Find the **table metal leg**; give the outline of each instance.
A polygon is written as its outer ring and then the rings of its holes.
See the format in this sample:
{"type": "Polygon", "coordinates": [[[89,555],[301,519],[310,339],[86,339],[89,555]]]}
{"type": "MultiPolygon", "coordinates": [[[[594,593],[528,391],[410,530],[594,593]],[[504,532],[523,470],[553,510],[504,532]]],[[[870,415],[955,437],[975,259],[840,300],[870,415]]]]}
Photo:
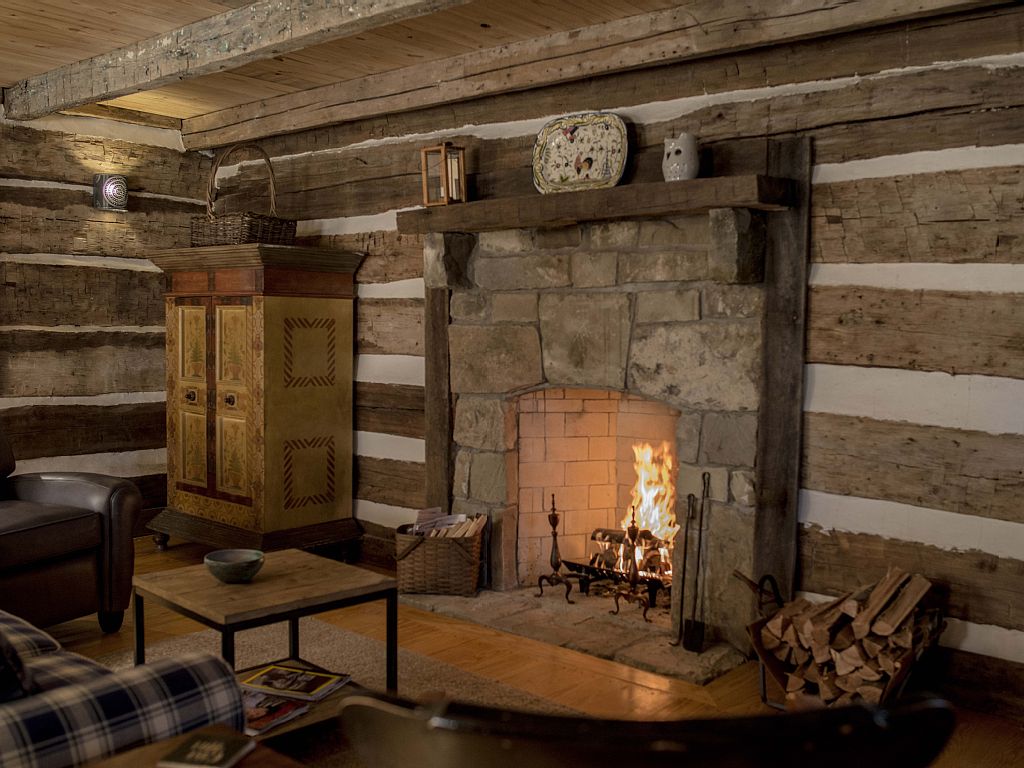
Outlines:
{"type": "Polygon", "coordinates": [[[386,685],[388,693],[397,695],[398,651],[397,629],[398,621],[398,596],[397,589],[388,592],[386,599],[386,685]]]}
{"type": "Polygon", "coordinates": [[[144,616],[144,602],[142,597],[137,591],[134,595],[134,635],[135,639],[134,660],[135,665],[137,666],[145,663],[145,639],[144,616]]]}
{"type": "Polygon", "coordinates": [[[296,617],[289,619],[289,658],[296,660],[300,659],[299,640],[299,619],[296,617]]]}
{"type": "Polygon", "coordinates": [[[235,653],[234,630],[224,629],[221,636],[221,655],[233,670],[235,666],[235,653]]]}

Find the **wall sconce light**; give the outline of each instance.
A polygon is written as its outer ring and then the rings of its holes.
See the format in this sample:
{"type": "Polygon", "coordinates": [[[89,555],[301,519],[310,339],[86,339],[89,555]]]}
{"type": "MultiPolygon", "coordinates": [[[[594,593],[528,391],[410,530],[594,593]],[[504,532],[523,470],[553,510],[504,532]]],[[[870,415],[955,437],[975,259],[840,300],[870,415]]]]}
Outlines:
{"type": "Polygon", "coordinates": [[[125,176],[113,174],[95,174],[93,180],[93,207],[100,210],[117,211],[127,211],[127,181],[125,176]]]}
{"type": "Polygon", "coordinates": [[[464,159],[464,149],[447,142],[439,146],[422,148],[421,153],[423,198],[425,206],[442,205],[466,201],[466,181],[464,159]]]}

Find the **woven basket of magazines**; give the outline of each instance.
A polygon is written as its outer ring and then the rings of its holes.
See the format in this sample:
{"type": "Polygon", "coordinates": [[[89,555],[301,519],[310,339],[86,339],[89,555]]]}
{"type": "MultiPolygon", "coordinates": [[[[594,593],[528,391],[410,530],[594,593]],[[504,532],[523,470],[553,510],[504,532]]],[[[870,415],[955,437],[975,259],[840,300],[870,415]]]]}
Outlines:
{"type": "Polygon", "coordinates": [[[486,521],[484,515],[468,519],[459,526],[442,532],[413,533],[411,524],[400,526],[396,532],[396,552],[398,587],[400,592],[472,596],[477,592],[483,534],[486,521]]]}
{"type": "Polygon", "coordinates": [[[253,243],[277,245],[290,245],[294,243],[296,230],[296,220],[277,217],[276,180],[272,164],[266,152],[256,144],[235,144],[217,158],[212,168],[207,188],[207,214],[193,217],[191,223],[191,247],[253,243]],[[253,149],[261,156],[268,170],[270,215],[247,212],[230,213],[217,215],[213,210],[217,194],[216,178],[218,171],[224,161],[237,150],[242,148],[253,149]]]}

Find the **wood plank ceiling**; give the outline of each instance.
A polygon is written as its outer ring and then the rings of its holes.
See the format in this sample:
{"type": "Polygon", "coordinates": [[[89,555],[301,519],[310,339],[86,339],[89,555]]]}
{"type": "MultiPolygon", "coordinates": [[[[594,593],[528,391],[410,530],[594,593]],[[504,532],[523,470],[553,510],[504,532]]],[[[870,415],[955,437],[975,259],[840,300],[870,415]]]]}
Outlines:
{"type": "Polygon", "coordinates": [[[707,56],[732,54],[739,50],[975,8],[1006,4],[1009,0],[788,0],[760,4],[742,0],[285,0],[0,0],[0,76],[6,118],[29,119],[58,111],[92,114],[180,129],[186,148],[208,148],[331,124],[707,56]]]}
{"type": "MultiPolygon", "coordinates": [[[[189,118],[279,95],[341,82],[543,35],[619,19],[677,5],[667,0],[477,0],[469,3],[248,64],[232,69],[100,102],[113,107],[175,118],[189,118]]],[[[9,87],[26,78],[246,5],[238,0],[133,0],[124,3],[107,0],[3,0],[0,4],[0,86],[9,87]]]]}

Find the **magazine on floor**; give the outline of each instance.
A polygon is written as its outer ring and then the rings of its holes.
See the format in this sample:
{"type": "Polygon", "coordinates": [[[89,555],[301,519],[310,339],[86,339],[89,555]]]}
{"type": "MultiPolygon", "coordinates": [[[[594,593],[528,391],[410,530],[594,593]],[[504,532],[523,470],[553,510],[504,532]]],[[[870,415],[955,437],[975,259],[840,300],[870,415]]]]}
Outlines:
{"type": "Polygon", "coordinates": [[[351,678],[346,674],[334,674],[328,672],[274,664],[254,671],[247,677],[241,681],[241,685],[249,690],[262,692],[284,697],[309,701],[319,701],[348,682],[351,678]]]}
{"type": "Polygon", "coordinates": [[[219,734],[197,733],[184,740],[180,745],[158,761],[159,768],[229,768],[234,765],[255,748],[256,744],[253,740],[234,733],[219,734]]]}
{"type": "Polygon", "coordinates": [[[258,735],[289,721],[307,712],[309,708],[309,704],[299,700],[246,689],[243,693],[243,702],[246,720],[245,733],[250,736],[258,735]]]}

